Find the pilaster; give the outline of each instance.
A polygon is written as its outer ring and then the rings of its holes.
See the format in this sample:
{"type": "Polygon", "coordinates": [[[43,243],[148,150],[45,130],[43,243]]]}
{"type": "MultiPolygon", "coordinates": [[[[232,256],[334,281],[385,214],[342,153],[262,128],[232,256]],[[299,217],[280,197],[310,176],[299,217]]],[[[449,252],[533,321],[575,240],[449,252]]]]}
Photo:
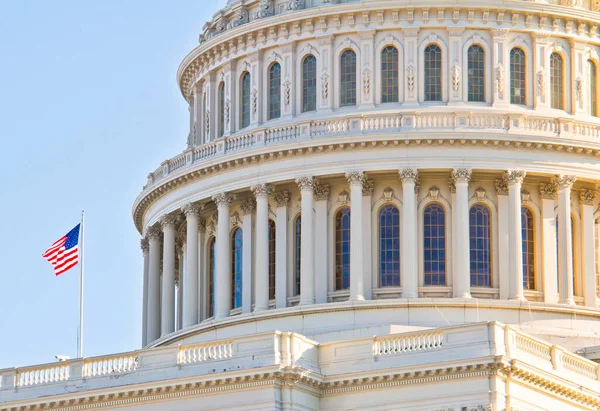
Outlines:
{"type": "Polygon", "coordinates": [[[300,305],[307,305],[314,304],[315,298],[315,288],[314,284],[315,278],[314,274],[315,270],[314,245],[314,190],[316,183],[315,177],[299,177],[296,181],[301,192],[301,296],[300,305]]]}
{"type": "Polygon", "coordinates": [[[330,192],[330,186],[318,184],[315,188],[315,280],[316,303],[323,304],[328,302],[328,261],[328,226],[327,222],[328,208],[328,203],[330,192]]]}
{"type": "MultiPolygon", "coordinates": [[[[267,273],[266,271],[267,280],[266,287],[260,291],[258,282],[253,285],[253,278],[258,279],[258,273],[255,271],[256,278],[253,274],[255,251],[253,244],[253,218],[257,208],[255,200],[252,197],[242,202],[241,208],[243,213],[242,222],[243,229],[242,233],[243,237],[242,256],[242,313],[245,314],[252,312],[253,299],[252,292],[255,287],[257,295],[261,292],[266,293],[267,299],[266,308],[260,309],[268,309],[268,236],[267,239],[267,244],[265,248],[261,250],[257,247],[256,250],[256,258],[258,259],[261,252],[267,254],[267,273]]],[[[257,231],[257,239],[259,234],[257,231]]]]}
{"type": "Polygon", "coordinates": [[[295,60],[296,52],[296,43],[294,42],[290,44],[282,47],[282,67],[281,90],[281,116],[290,118],[297,113],[294,107],[294,103],[296,100],[296,64],[295,60]]]}
{"type": "Polygon", "coordinates": [[[565,93],[570,94],[570,112],[573,114],[586,114],[586,111],[589,85],[586,85],[585,66],[587,61],[585,57],[585,51],[586,45],[580,42],[570,39],[571,63],[570,71],[571,73],[570,77],[566,72],[567,84],[569,84],[569,78],[570,80],[570,87],[566,86],[565,93]]]}
{"type": "Polygon", "coordinates": [[[508,185],[505,179],[498,179],[495,183],[498,205],[498,236],[499,234],[498,249],[499,289],[499,298],[506,301],[509,297],[509,280],[510,276],[509,251],[510,246],[509,233],[509,194],[508,185]]]}
{"type": "Polygon", "coordinates": [[[544,302],[551,304],[558,302],[558,293],[557,254],[557,239],[556,226],[555,205],[557,189],[556,185],[552,183],[541,183],[539,189],[541,204],[541,213],[542,219],[541,223],[542,255],[542,263],[544,302]]]}
{"type": "Polygon", "coordinates": [[[319,56],[317,59],[317,110],[333,110],[333,66],[334,68],[333,44],[334,36],[330,35],[318,38],[319,50],[319,56]]]}
{"type": "Polygon", "coordinates": [[[559,175],[554,180],[558,187],[558,267],[559,289],[559,303],[574,305],[574,286],[573,275],[574,271],[573,262],[573,249],[572,236],[571,209],[570,198],[572,186],[576,180],[576,176],[566,175],[559,175]]]}
{"type": "Polygon", "coordinates": [[[595,240],[594,231],[595,227],[594,220],[594,206],[593,202],[595,197],[595,191],[586,189],[580,189],[579,194],[581,217],[581,223],[580,227],[582,251],[582,271],[584,304],[588,307],[597,308],[596,294],[597,296],[596,287],[596,271],[595,240]]]}
{"type": "Polygon", "coordinates": [[[360,76],[358,76],[360,82],[357,86],[357,93],[361,95],[360,102],[361,108],[374,107],[374,86],[375,68],[374,49],[375,31],[373,30],[360,32],[360,46],[361,50],[360,59],[360,76]]]}
{"type": "Polygon", "coordinates": [[[455,230],[455,243],[457,246],[454,262],[454,297],[459,298],[471,298],[470,289],[470,256],[469,215],[469,206],[468,187],[471,176],[471,170],[467,169],[453,169],[452,176],[456,190],[456,209],[455,216],[456,220],[453,226],[455,230]]]}
{"type": "Polygon", "coordinates": [[[286,190],[274,194],[274,200],[276,204],[276,278],[275,282],[276,286],[275,296],[277,309],[287,307],[287,270],[288,263],[287,228],[288,210],[290,198],[290,192],[286,190]]]}
{"type": "Polygon", "coordinates": [[[365,238],[363,232],[363,206],[362,197],[363,183],[365,176],[362,171],[353,171],[345,174],[350,186],[351,207],[350,226],[350,301],[359,301],[364,300],[364,280],[363,276],[364,262],[363,256],[364,250],[362,245],[365,238]]]}
{"type": "MultiPolygon", "coordinates": [[[[363,285],[365,299],[369,300],[372,299],[372,277],[373,273],[372,266],[372,241],[370,240],[372,237],[372,222],[371,218],[372,206],[372,197],[374,189],[374,182],[366,179],[363,183],[362,201],[363,203],[363,238],[367,240],[363,242],[363,258],[364,262],[363,273],[364,280],[363,285]]],[[[326,236],[322,238],[327,238],[326,236]]]]}
{"type": "Polygon", "coordinates": [[[510,57],[507,42],[508,29],[495,29],[490,31],[492,39],[492,67],[494,82],[492,97],[492,103],[494,107],[508,105],[510,102],[510,57]]]}
{"type": "Polygon", "coordinates": [[[448,82],[448,88],[449,104],[455,104],[468,100],[463,94],[463,88],[461,84],[462,78],[462,70],[469,68],[464,66],[463,62],[462,49],[464,28],[449,28],[447,29],[449,36],[449,46],[448,50],[449,54],[449,59],[450,77],[448,82]]]}
{"type": "Polygon", "coordinates": [[[401,262],[402,266],[401,275],[403,293],[402,294],[403,298],[418,298],[418,263],[417,232],[417,216],[415,187],[418,177],[418,171],[415,169],[404,169],[400,171],[400,178],[402,182],[403,192],[402,240],[401,238],[402,250],[401,262]]]}
{"type": "Polygon", "coordinates": [[[177,220],[174,215],[166,215],[161,218],[160,222],[163,232],[163,264],[162,287],[161,312],[161,336],[169,334],[175,331],[175,244],[176,230],[175,228],[177,220]]]}
{"type": "Polygon", "coordinates": [[[550,108],[551,93],[549,77],[549,65],[548,42],[548,37],[547,33],[532,33],[533,45],[533,77],[527,72],[528,78],[532,78],[534,85],[533,89],[534,91],[533,106],[534,110],[542,108],[550,108]]]}
{"type": "Polygon", "coordinates": [[[235,101],[234,97],[236,94],[236,87],[237,81],[234,77],[235,65],[235,61],[231,61],[224,65],[223,69],[224,93],[224,132],[224,136],[228,136],[235,132],[235,120],[237,117],[237,105],[233,103],[235,101]]]}
{"type": "Polygon", "coordinates": [[[418,78],[418,74],[420,71],[418,64],[418,38],[419,28],[410,28],[404,30],[405,42],[405,64],[406,70],[404,90],[405,88],[405,101],[403,105],[408,106],[415,106],[419,105],[418,100],[418,82],[423,80],[418,78]]]}
{"type": "Polygon", "coordinates": [[[255,306],[254,311],[259,311],[268,310],[269,306],[269,207],[268,200],[272,190],[271,184],[260,184],[252,187],[251,190],[254,194],[256,198],[256,226],[255,269],[255,306]]]}
{"type": "Polygon", "coordinates": [[[213,201],[217,204],[218,214],[216,241],[215,298],[215,319],[223,319],[230,315],[232,300],[231,292],[232,288],[231,267],[231,249],[230,226],[230,208],[233,198],[229,193],[221,193],[212,197],[213,201]]]}

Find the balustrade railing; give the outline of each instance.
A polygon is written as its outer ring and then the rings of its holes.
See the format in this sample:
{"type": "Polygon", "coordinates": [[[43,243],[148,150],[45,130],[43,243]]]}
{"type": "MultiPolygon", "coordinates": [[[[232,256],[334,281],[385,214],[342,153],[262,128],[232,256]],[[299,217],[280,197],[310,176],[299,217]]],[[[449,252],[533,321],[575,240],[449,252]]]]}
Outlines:
{"type": "Polygon", "coordinates": [[[516,348],[525,352],[546,360],[551,360],[551,346],[543,342],[523,334],[517,334],[515,340],[516,348]]]}
{"type": "Polygon", "coordinates": [[[124,354],[126,355],[112,356],[86,360],[85,360],[83,368],[83,377],[89,377],[100,376],[135,371],[137,368],[138,362],[138,358],[136,354],[124,354]]]}
{"type": "Polygon", "coordinates": [[[51,364],[44,366],[23,368],[17,371],[15,382],[18,387],[24,387],[36,385],[46,384],[68,380],[70,375],[70,364],[66,363],[59,363],[55,364],[51,364]]]}
{"type": "Polygon", "coordinates": [[[380,338],[375,339],[373,350],[375,355],[390,355],[410,352],[427,351],[442,348],[444,341],[444,335],[442,331],[437,331],[435,332],[428,332],[409,335],[402,335],[380,338]]]}
{"type": "Polygon", "coordinates": [[[305,125],[293,124],[258,129],[253,131],[223,137],[198,147],[192,148],[165,162],[153,172],[149,174],[147,186],[156,183],[170,174],[193,164],[228,154],[255,148],[264,136],[264,144],[275,144],[310,139],[346,136],[418,131],[427,133],[429,130],[450,131],[460,128],[461,133],[468,133],[470,129],[477,134],[484,130],[492,130],[497,134],[514,133],[534,134],[553,138],[558,137],[571,139],[578,138],[600,142],[600,124],[570,119],[561,119],[524,114],[501,114],[490,112],[460,112],[432,113],[422,111],[385,114],[359,114],[336,118],[310,121],[305,125]]]}
{"type": "Polygon", "coordinates": [[[576,355],[569,353],[565,353],[562,357],[562,363],[563,367],[572,371],[576,373],[592,379],[599,379],[599,365],[592,361],[576,355]]]}
{"type": "Polygon", "coordinates": [[[216,360],[231,358],[233,357],[233,341],[228,341],[224,342],[220,342],[208,344],[202,344],[187,346],[181,346],[179,350],[178,359],[178,364],[191,364],[216,360]]]}

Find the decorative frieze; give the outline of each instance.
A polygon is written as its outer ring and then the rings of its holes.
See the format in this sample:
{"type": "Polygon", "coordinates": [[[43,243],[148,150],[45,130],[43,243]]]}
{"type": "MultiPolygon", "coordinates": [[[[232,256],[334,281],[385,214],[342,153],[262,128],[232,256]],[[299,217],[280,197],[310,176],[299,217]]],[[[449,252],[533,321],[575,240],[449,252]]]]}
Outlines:
{"type": "Polygon", "coordinates": [[[305,0],[290,0],[287,6],[287,9],[290,10],[301,10],[305,8],[305,0]]]}
{"type": "Polygon", "coordinates": [[[235,12],[234,17],[229,23],[227,27],[230,28],[228,29],[234,28],[247,23],[249,22],[249,15],[248,11],[244,8],[240,8],[235,12]]]}
{"type": "Polygon", "coordinates": [[[266,18],[274,15],[274,7],[273,0],[260,0],[259,5],[259,7],[255,14],[255,18],[258,19],[266,18]]]}

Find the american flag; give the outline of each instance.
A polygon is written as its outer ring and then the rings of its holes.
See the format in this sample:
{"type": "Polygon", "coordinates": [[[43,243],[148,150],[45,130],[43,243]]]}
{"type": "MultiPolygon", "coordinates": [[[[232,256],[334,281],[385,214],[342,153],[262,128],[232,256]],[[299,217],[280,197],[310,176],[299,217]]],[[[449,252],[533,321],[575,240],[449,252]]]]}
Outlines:
{"type": "Polygon", "coordinates": [[[79,260],[79,242],[80,224],[79,224],[65,235],[52,244],[50,247],[42,256],[46,259],[53,265],[56,276],[57,276],[67,271],[78,264],[79,260]]]}

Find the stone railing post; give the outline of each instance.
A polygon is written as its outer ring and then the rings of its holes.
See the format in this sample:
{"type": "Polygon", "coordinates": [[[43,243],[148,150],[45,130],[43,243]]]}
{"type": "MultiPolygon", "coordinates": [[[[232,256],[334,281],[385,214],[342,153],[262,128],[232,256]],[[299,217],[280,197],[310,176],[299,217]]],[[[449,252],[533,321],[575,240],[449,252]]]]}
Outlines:
{"type": "Polygon", "coordinates": [[[17,372],[16,368],[5,370],[0,373],[0,390],[11,390],[16,388],[17,380],[16,382],[17,372]]]}
{"type": "Polygon", "coordinates": [[[87,377],[84,373],[84,361],[83,357],[78,359],[70,360],[69,363],[69,380],[78,380],[83,379],[87,377]]]}
{"type": "Polygon", "coordinates": [[[551,360],[553,368],[555,371],[560,372],[560,371],[562,367],[562,362],[563,352],[561,348],[554,344],[551,348],[551,360]]]}

